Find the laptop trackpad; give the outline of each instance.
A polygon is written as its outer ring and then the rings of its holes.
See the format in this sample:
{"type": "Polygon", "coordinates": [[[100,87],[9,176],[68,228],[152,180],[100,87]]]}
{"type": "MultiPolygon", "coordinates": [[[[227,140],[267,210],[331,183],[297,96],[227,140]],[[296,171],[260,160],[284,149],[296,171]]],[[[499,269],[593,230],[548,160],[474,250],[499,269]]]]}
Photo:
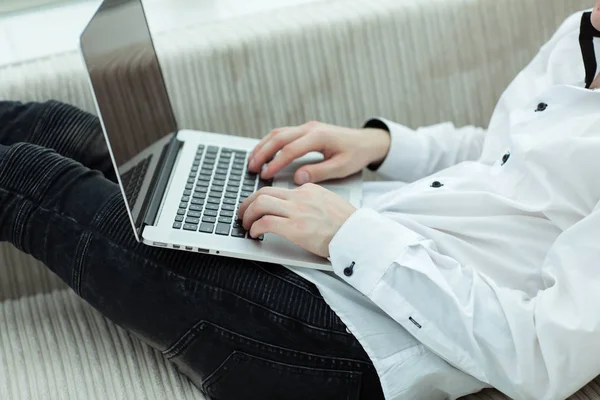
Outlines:
{"type": "MultiPolygon", "coordinates": [[[[333,185],[325,183],[319,185],[337,194],[341,197],[347,200],[351,199],[351,193],[349,189],[348,188],[337,185],[333,185]]],[[[300,187],[292,182],[288,182],[288,189],[295,189],[300,187]]]]}
{"type": "MultiPolygon", "coordinates": [[[[297,170],[304,165],[322,162],[324,158],[322,154],[317,152],[312,152],[296,160],[284,168],[276,175],[275,179],[274,186],[291,189],[295,189],[299,186],[294,183],[294,175],[297,170]]],[[[351,200],[352,196],[352,186],[348,184],[354,180],[347,178],[343,179],[339,179],[331,180],[318,184],[347,200],[351,200]]]]}

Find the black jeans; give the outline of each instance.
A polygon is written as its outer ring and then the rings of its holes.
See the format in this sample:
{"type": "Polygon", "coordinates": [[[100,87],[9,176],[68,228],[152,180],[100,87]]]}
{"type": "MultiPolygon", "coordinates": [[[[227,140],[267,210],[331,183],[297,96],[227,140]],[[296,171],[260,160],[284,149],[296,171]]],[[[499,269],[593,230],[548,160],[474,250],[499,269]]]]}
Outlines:
{"type": "Polygon", "coordinates": [[[98,121],[91,115],[57,102],[27,104],[0,102],[0,238],[40,260],[63,279],[75,292],[110,319],[162,352],[211,399],[365,399],[374,400],[383,398],[379,380],[372,364],[359,343],[325,302],[315,286],[281,266],[150,247],[137,243],[134,238],[98,121]]]}

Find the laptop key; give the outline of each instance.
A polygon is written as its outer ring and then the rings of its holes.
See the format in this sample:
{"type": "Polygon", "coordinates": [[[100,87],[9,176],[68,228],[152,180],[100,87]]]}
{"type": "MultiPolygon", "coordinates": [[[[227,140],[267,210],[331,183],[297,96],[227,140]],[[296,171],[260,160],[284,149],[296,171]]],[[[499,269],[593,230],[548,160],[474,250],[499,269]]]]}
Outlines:
{"type": "Polygon", "coordinates": [[[216,217],[212,216],[204,216],[202,219],[203,222],[210,223],[215,223],[216,221],[216,217]]]}
{"type": "Polygon", "coordinates": [[[193,184],[188,183],[185,187],[186,190],[190,190],[193,189],[193,184]]]}
{"type": "Polygon", "coordinates": [[[206,209],[204,215],[207,216],[216,217],[218,214],[216,210],[212,210],[206,209]]]}
{"type": "Polygon", "coordinates": [[[213,182],[213,187],[212,185],[211,190],[218,191],[218,192],[222,192],[224,189],[224,187],[219,185],[215,185],[213,182]]]}
{"type": "Polygon", "coordinates": [[[242,222],[239,220],[235,220],[233,223],[233,227],[236,228],[238,228],[242,226],[242,222]]]}
{"type": "Polygon", "coordinates": [[[238,191],[234,192],[227,191],[225,194],[225,198],[230,198],[234,199],[238,196],[237,192],[238,191]]]}
{"type": "Polygon", "coordinates": [[[188,217],[185,221],[186,224],[195,224],[197,225],[200,221],[200,219],[198,218],[194,218],[188,217]]]}
{"type": "Polygon", "coordinates": [[[196,185],[195,191],[207,192],[208,190],[209,183],[207,182],[198,182],[196,185]]]}
{"type": "Polygon", "coordinates": [[[207,200],[208,203],[215,204],[220,204],[221,202],[221,198],[219,197],[209,197],[207,200]]]}
{"type": "Polygon", "coordinates": [[[184,195],[181,200],[181,202],[187,202],[191,199],[189,198],[191,197],[187,196],[184,195]]]}
{"type": "Polygon", "coordinates": [[[179,206],[179,208],[186,208],[187,206],[187,202],[181,202],[179,206]]]}
{"type": "Polygon", "coordinates": [[[235,205],[236,204],[236,200],[233,198],[225,198],[222,202],[225,204],[235,205]]]}
{"type": "Polygon", "coordinates": [[[203,222],[200,226],[200,232],[209,233],[213,233],[214,228],[214,224],[210,223],[205,223],[203,222]]]}
{"type": "Polygon", "coordinates": [[[226,174],[215,174],[214,176],[215,180],[223,180],[223,182],[226,178],[226,174]]]}
{"type": "Polygon", "coordinates": [[[214,152],[214,153],[218,152],[219,147],[217,146],[209,146],[207,150],[207,152],[214,152]]]}
{"type": "Polygon", "coordinates": [[[183,215],[177,215],[175,219],[176,222],[183,222],[184,218],[183,215]]]}
{"type": "Polygon", "coordinates": [[[183,227],[184,230],[193,231],[197,231],[198,227],[198,225],[196,224],[184,224],[183,227]]]}
{"type": "Polygon", "coordinates": [[[252,195],[253,192],[246,191],[242,191],[240,195],[242,196],[240,197],[250,197],[248,196],[252,195]]]}
{"type": "Polygon", "coordinates": [[[215,178],[212,183],[213,183],[213,185],[221,186],[225,186],[225,180],[217,179],[215,178]]]}
{"type": "Polygon", "coordinates": [[[197,198],[193,198],[191,201],[191,204],[199,205],[203,205],[204,203],[204,199],[197,198]]]}
{"type": "Polygon", "coordinates": [[[223,210],[220,212],[220,216],[227,217],[233,217],[233,213],[234,214],[232,211],[223,210]]]}
{"type": "Polygon", "coordinates": [[[245,191],[253,192],[254,190],[254,186],[244,185],[246,186],[242,186],[242,190],[245,191]]]}
{"type": "Polygon", "coordinates": [[[237,227],[238,228],[233,228],[231,232],[231,236],[240,238],[244,238],[246,236],[246,232],[243,228],[237,227]]]}
{"type": "Polygon", "coordinates": [[[199,218],[201,217],[202,213],[198,211],[189,211],[187,214],[188,217],[199,218]]]}
{"type": "Polygon", "coordinates": [[[231,224],[232,222],[232,218],[230,217],[224,217],[223,216],[219,217],[219,223],[231,224]]]}
{"type": "Polygon", "coordinates": [[[190,196],[191,194],[191,190],[185,190],[183,194],[185,196],[190,196]]]}
{"type": "Polygon", "coordinates": [[[189,209],[192,211],[202,211],[203,208],[202,205],[196,205],[192,204],[194,205],[190,205],[189,209]]]}
{"type": "Polygon", "coordinates": [[[217,168],[216,171],[217,174],[226,174],[228,173],[228,169],[226,168],[217,168]]]}
{"type": "Polygon", "coordinates": [[[224,204],[222,206],[223,211],[224,210],[231,211],[235,210],[235,206],[234,205],[224,204]]]}
{"type": "Polygon", "coordinates": [[[205,199],[207,194],[205,193],[207,192],[203,192],[197,191],[199,192],[194,192],[193,198],[196,199],[205,199]]]}
{"type": "Polygon", "coordinates": [[[210,203],[206,205],[206,209],[209,210],[219,210],[219,204],[210,204],[210,203]]]}
{"type": "Polygon", "coordinates": [[[222,196],[222,192],[218,191],[212,191],[211,189],[211,192],[209,194],[210,197],[214,197],[221,198],[222,196]]]}
{"type": "Polygon", "coordinates": [[[216,229],[216,234],[221,235],[225,235],[225,236],[229,235],[230,229],[230,225],[225,223],[218,223],[216,229]]]}
{"type": "Polygon", "coordinates": [[[193,184],[195,181],[195,177],[190,177],[189,179],[188,177],[187,184],[193,184]]]}
{"type": "Polygon", "coordinates": [[[187,206],[186,208],[179,208],[177,212],[178,215],[185,215],[186,211],[187,206]]]}
{"type": "Polygon", "coordinates": [[[205,181],[210,182],[212,178],[212,176],[210,175],[206,175],[202,174],[198,176],[198,181],[205,181]]]}
{"type": "Polygon", "coordinates": [[[253,179],[245,179],[244,181],[244,185],[250,186],[254,187],[255,183],[255,180],[253,179]]]}
{"type": "Polygon", "coordinates": [[[180,222],[176,222],[173,224],[173,228],[176,229],[181,229],[182,225],[182,223],[180,222]]]}

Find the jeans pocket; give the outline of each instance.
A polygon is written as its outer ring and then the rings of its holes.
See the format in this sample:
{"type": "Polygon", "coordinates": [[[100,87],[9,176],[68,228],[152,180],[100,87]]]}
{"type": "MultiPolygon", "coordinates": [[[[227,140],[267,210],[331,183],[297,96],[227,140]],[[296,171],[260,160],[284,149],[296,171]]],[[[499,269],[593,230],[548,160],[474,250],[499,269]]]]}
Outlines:
{"type": "Polygon", "coordinates": [[[317,399],[340,400],[359,400],[362,373],[356,371],[330,370],[307,367],[289,364],[271,360],[239,351],[233,351],[225,360],[204,382],[204,390],[213,400],[259,400],[274,399],[297,400],[317,399]]]}

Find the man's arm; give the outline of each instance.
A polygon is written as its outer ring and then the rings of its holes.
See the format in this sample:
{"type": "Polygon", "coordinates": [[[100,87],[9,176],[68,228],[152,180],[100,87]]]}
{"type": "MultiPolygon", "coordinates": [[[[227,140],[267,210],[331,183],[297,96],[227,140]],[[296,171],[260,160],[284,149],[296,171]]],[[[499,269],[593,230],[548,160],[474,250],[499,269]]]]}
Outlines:
{"type": "Polygon", "coordinates": [[[435,243],[425,239],[409,229],[369,209],[358,210],[346,222],[332,240],[329,249],[336,274],[367,296],[420,341],[453,365],[515,398],[537,400],[566,398],[600,373],[600,309],[600,202],[592,214],[562,233],[551,248],[541,269],[547,288],[531,298],[522,292],[501,287],[467,265],[437,251],[435,243]],[[350,277],[343,273],[350,264],[354,270],[350,277]]]}
{"type": "Polygon", "coordinates": [[[470,161],[478,159],[482,152],[485,135],[485,129],[469,126],[456,129],[452,123],[445,123],[413,130],[399,124],[383,119],[377,118],[369,120],[365,125],[366,128],[375,128],[387,130],[391,136],[391,145],[387,156],[380,166],[370,166],[371,169],[376,169],[379,174],[388,179],[409,182],[417,180],[464,161],[470,161]]]}

